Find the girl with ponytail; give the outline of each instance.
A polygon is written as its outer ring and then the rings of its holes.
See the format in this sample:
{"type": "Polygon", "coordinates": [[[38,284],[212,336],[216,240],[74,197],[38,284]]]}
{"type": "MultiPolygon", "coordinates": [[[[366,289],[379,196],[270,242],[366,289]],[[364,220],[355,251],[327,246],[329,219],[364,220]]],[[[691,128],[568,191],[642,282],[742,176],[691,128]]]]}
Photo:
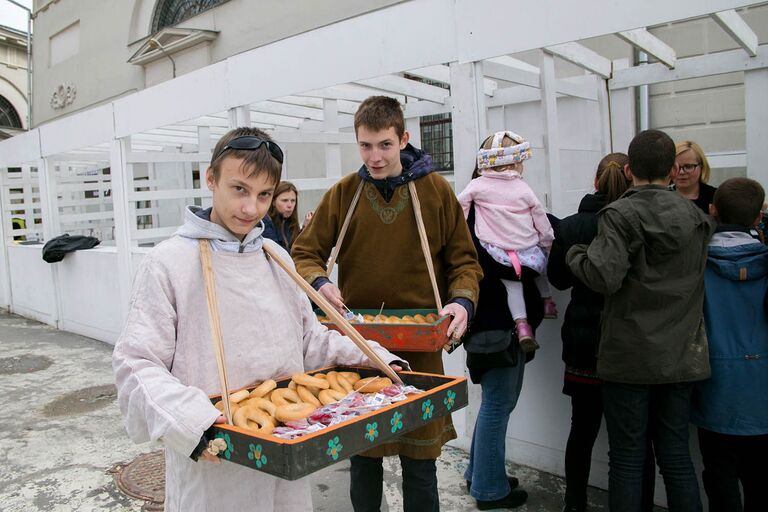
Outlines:
{"type": "MultiPolygon", "coordinates": [[[[565,256],[572,245],[579,244],[589,244],[597,234],[598,213],[603,207],[620,198],[631,185],[624,172],[629,157],[623,153],[610,153],[599,162],[594,181],[595,193],[588,194],[582,199],[577,213],[565,218],[554,226],[555,236],[547,270],[550,283],[560,290],[571,288],[571,300],[567,307],[561,332],[563,344],[562,358],[565,364],[563,393],[571,397],[572,409],[571,429],[566,447],[565,461],[566,487],[564,512],[580,512],[586,510],[587,498],[587,487],[591,463],[592,449],[600,428],[603,412],[601,383],[596,373],[596,357],[600,335],[600,322],[603,306],[603,296],[589,289],[574,277],[565,261],[565,256]]],[[[651,456],[646,458],[648,462],[645,476],[643,510],[651,511],[653,504],[654,462],[651,456]]]]}

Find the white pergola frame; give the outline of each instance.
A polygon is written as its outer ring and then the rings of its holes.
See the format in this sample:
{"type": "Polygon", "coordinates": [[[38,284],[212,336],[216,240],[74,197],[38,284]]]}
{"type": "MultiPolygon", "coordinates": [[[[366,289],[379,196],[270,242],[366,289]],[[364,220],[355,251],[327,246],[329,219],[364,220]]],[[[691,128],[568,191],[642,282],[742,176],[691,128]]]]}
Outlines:
{"type": "MultiPolygon", "coordinates": [[[[110,162],[117,249],[125,263],[129,263],[134,234],[128,229],[130,208],[117,201],[193,197],[189,191],[137,192],[122,188],[126,166],[136,163],[197,162],[204,166],[210,156],[211,130],[222,133],[228,128],[246,123],[272,130],[277,141],[325,144],[327,177],[296,181],[301,188],[328,186],[341,175],[340,144],[355,143],[350,128],[356,105],[371,94],[389,94],[404,102],[408,126],[417,138],[419,116],[452,112],[454,125],[455,183],[461,189],[468,180],[476,146],[486,130],[485,110],[492,106],[541,100],[545,120],[549,207],[556,210],[560,201],[556,97],[567,95],[599,102],[603,112],[604,150],[624,146],[632,134],[610,129],[622,114],[622,97],[631,87],[737,71],[745,71],[747,130],[746,166],[750,175],[764,179],[768,168],[768,147],[760,142],[765,140],[768,47],[758,46],[756,37],[735,10],[754,2],[715,0],[704,6],[697,2],[646,2],[641,9],[621,8],[608,0],[593,0],[575,5],[552,0],[526,1],[516,7],[525,11],[527,22],[509,31],[485,30],[487,19],[483,13],[493,12],[496,4],[489,0],[419,0],[402,3],[260,47],[131,95],[43,125],[0,144],[0,167],[32,165],[40,169],[41,191],[51,166],[60,161],[110,162]],[[711,16],[742,49],[678,60],[673,49],[651,34],[645,27],[699,16],[711,16]],[[632,67],[620,61],[612,62],[576,41],[612,33],[660,61],[655,64],[632,67]],[[589,74],[565,79],[555,79],[553,61],[557,56],[581,67],[589,74]],[[528,65],[508,55],[541,47],[539,66],[528,65]],[[447,89],[404,78],[402,72],[451,85],[447,89]],[[570,23],[585,10],[602,13],[587,24],[570,23]],[[189,90],[196,90],[195,101],[175,102],[189,90]],[[539,30],[538,19],[559,30],[539,30]],[[175,144],[177,152],[150,151],[175,144]],[[430,19],[430,31],[423,30],[423,19],[430,19]],[[144,105],[163,105],[147,111],[144,105]],[[500,82],[517,86],[499,88],[500,82]]],[[[121,265],[121,296],[127,301],[132,265],[121,265]]],[[[43,190],[42,217],[55,218],[49,211],[55,195],[43,190]]]]}
{"type": "MultiPolygon", "coordinates": [[[[351,118],[359,102],[373,94],[388,94],[403,102],[408,128],[418,144],[419,116],[452,112],[456,189],[461,189],[469,180],[478,143],[488,130],[487,108],[525,102],[541,102],[548,206],[557,215],[563,202],[557,98],[567,96],[598,102],[600,113],[603,152],[624,148],[633,135],[632,87],[741,71],[745,73],[747,152],[712,155],[714,164],[746,166],[748,175],[768,184],[768,45],[757,45],[757,38],[735,10],[756,2],[727,0],[669,2],[649,0],[634,9],[610,0],[586,0],[576,3],[553,0],[522,0],[514,5],[515,12],[525,13],[525,21],[508,30],[487,30],[489,13],[497,12],[499,3],[488,0],[412,0],[265,45],[133,94],[46,124],[0,143],[0,167],[36,168],[45,239],[58,234],[60,225],[53,167],[63,161],[110,167],[119,307],[124,320],[135,266],[136,241],[168,237],[175,228],[135,231],[136,200],[209,198],[207,189],[185,189],[138,192],[134,189],[132,165],[183,162],[204,168],[211,157],[212,141],[229,128],[247,124],[271,130],[278,143],[319,143],[325,146],[326,177],[294,180],[300,189],[327,188],[341,176],[341,145],[355,143],[351,118]],[[709,15],[740,45],[738,50],[679,59],[673,49],[648,32],[647,27],[709,15]],[[577,41],[612,33],[659,62],[633,68],[626,60],[610,61],[577,41]],[[554,58],[564,59],[584,69],[584,76],[555,78],[554,58]],[[534,67],[509,55],[540,48],[539,64],[534,67]],[[451,85],[450,90],[404,78],[403,73],[451,85]],[[588,23],[572,23],[586,12],[595,12],[588,23]],[[195,90],[195,101],[174,101],[187,96],[195,90]]],[[[0,225],[0,269],[5,302],[13,307],[8,246],[13,234],[4,220],[0,225]]],[[[60,326],[62,302],[57,292],[55,312],[42,320],[60,326]]],[[[52,268],[53,281],[58,282],[56,266],[52,268]]],[[[82,332],[99,338],[99,332],[82,332]]]]}

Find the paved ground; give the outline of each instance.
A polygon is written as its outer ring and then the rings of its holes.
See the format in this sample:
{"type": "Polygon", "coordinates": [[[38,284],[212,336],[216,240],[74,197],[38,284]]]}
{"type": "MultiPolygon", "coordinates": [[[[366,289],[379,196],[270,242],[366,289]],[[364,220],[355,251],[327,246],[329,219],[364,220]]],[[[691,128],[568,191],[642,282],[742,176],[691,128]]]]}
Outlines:
{"type": "MultiPolygon", "coordinates": [[[[118,490],[108,470],[118,463],[130,461],[138,455],[159,449],[159,444],[133,445],[124,432],[116,401],[110,362],[111,346],[88,338],[57,330],[30,320],[0,312],[0,408],[3,412],[3,420],[0,424],[0,511],[140,511],[146,502],[127,497],[118,490]]],[[[477,510],[472,499],[466,493],[462,476],[466,463],[466,452],[448,447],[438,462],[441,502],[441,509],[448,512],[477,510]]],[[[351,510],[348,499],[348,462],[343,462],[312,475],[313,502],[315,511],[342,512],[351,510]]],[[[530,494],[529,503],[519,511],[559,511],[564,482],[560,478],[525,467],[510,464],[510,469],[530,494]]],[[[402,499],[399,487],[399,464],[393,459],[385,462],[385,500],[382,511],[402,511],[402,499]]],[[[606,510],[606,492],[590,489],[591,511],[606,510]]]]}

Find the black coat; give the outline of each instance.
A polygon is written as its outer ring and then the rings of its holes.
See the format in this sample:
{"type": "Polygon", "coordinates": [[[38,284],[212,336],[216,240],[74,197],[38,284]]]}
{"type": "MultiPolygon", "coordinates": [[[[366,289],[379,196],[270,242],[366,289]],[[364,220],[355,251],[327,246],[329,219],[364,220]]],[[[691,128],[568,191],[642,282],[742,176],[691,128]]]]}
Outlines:
{"type": "Polygon", "coordinates": [[[558,289],[564,290],[572,287],[571,300],[567,307],[561,332],[563,344],[562,358],[566,365],[583,370],[596,371],[596,357],[600,336],[600,325],[604,299],[602,294],[592,291],[574,277],[565,261],[566,252],[575,244],[590,244],[597,234],[598,212],[607,204],[603,194],[588,194],[582,199],[577,213],[561,220],[554,227],[555,238],[549,258],[547,271],[550,283],[558,289]]]}
{"type": "MultiPolygon", "coordinates": [[[[506,289],[499,279],[504,279],[523,282],[524,296],[529,324],[534,329],[539,326],[543,318],[543,306],[540,294],[533,280],[538,274],[527,267],[523,267],[522,278],[518,278],[513,268],[505,266],[495,261],[480,244],[474,229],[474,207],[472,207],[467,220],[473,242],[478,254],[478,259],[484,275],[479,284],[480,292],[476,311],[469,330],[469,334],[492,330],[511,330],[513,334],[509,349],[503,353],[480,354],[468,352],[466,362],[472,381],[478,384],[484,372],[496,367],[512,366],[515,361],[515,346],[518,342],[514,330],[515,324],[508,307],[506,289]]],[[[526,362],[533,358],[533,353],[528,353],[526,362]]]]}

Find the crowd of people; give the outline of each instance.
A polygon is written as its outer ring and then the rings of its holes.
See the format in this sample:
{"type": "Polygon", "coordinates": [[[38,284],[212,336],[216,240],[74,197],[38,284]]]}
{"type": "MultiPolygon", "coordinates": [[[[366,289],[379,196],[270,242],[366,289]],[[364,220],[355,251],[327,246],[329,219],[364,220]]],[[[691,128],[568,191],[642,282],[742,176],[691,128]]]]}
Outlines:
{"type": "MultiPolygon", "coordinates": [[[[172,510],[255,509],[280,512],[312,509],[307,478],[291,482],[232,464],[221,464],[210,448],[209,427],[225,420],[206,397],[219,390],[206,313],[207,302],[199,251],[212,246],[222,326],[235,359],[227,361],[230,384],[238,388],[265,379],[334,364],[371,364],[349,339],[320,325],[305,294],[264,254],[263,245],[280,249],[299,274],[338,311],[380,308],[440,308],[439,314],[449,316],[448,338],[463,338],[470,379],[481,386],[481,397],[465,476],[467,489],[481,510],[518,508],[529,498],[520,481],[505,471],[505,433],[522,388],[525,367],[540,346],[535,331],[544,319],[559,316],[549,287],[572,290],[562,326],[564,372],[563,391],[572,401],[571,429],[566,445],[564,511],[586,511],[591,452],[604,416],[609,434],[609,509],[617,512],[650,511],[657,464],[664,480],[669,511],[703,510],[688,444],[689,422],[696,424],[704,468],[702,478],[711,510],[768,510],[760,485],[768,477],[768,248],[756,236],[766,195],[757,181],[732,177],[716,189],[707,184],[710,172],[703,150],[690,140],[676,145],[663,131],[649,130],[636,135],[625,153],[608,154],[598,163],[593,192],[583,198],[575,214],[560,220],[547,213],[523,178],[524,162],[533,156],[529,141],[509,130],[491,134],[479,147],[473,180],[459,195],[433,167],[430,155],[410,144],[401,107],[395,99],[377,95],[362,102],[353,120],[362,166],[333,185],[299,225],[297,187],[281,180],[282,150],[264,131],[243,127],[229,132],[217,143],[205,180],[214,197],[212,208],[189,207],[178,234],[149,251],[137,273],[129,315],[113,356],[120,405],[129,435],[137,442],[162,439],[166,446],[166,508],[172,510]],[[337,283],[330,280],[329,261],[339,263],[337,283]],[[428,239],[421,245],[418,223],[422,222],[428,239]]],[[[355,512],[381,510],[384,456],[400,456],[404,511],[439,511],[436,461],[444,444],[457,436],[449,416],[351,457],[350,498],[355,512]]],[[[394,368],[443,374],[442,352],[391,353],[372,341],[373,349],[394,368]]]]}

